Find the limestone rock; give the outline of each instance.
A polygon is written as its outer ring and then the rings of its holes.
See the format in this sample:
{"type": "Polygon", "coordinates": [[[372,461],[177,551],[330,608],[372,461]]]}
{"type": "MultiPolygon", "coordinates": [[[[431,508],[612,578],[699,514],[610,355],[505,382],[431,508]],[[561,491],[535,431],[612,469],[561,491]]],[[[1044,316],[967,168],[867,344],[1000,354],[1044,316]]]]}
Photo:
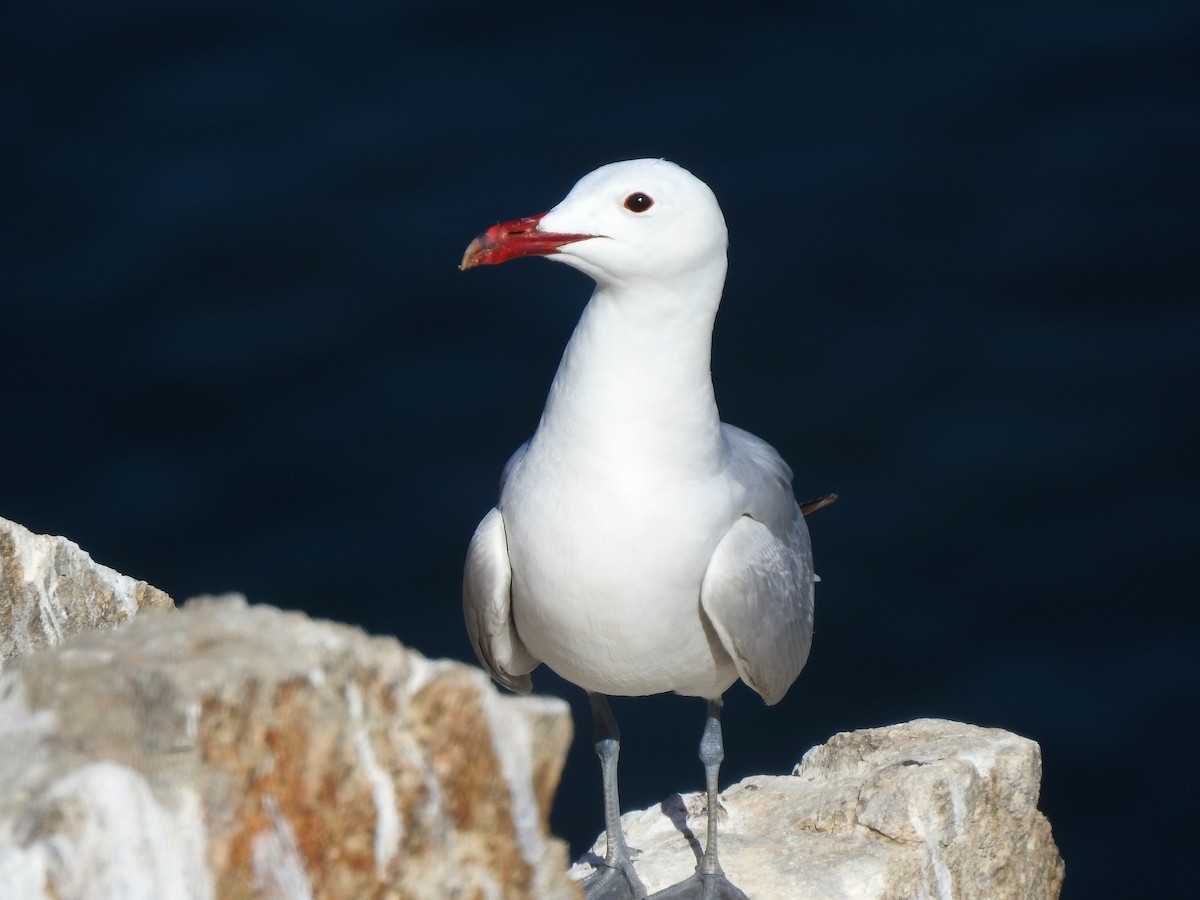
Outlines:
{"type": "MultiPolygon", "coordinates": [[[[572,733],[568,708],[558,699],[501,696],[480,670],[449,661],[431,661],[388,638],[371,638],[356,629],[229,598],[192,601],[172,616],[140,616],[120,630],[85,633],[12,662],[0,676],[0,898],[331,898],[578,897],[578,888],[566,879],[566,845],[547,834],[547,815],[572,733]]],[[[74,545],[47,544],[68,559],[74,545]]]]}
{"type": "MultiPolygon", "coordinates": [[[[1064,869],[1045,817],[1036,809],[1041,775],[1040,750],[1035,742],[1001,730],[928,719],[895,726],[839,734],[808,752],[790,776],[751,776],[722,794],[720,858],[727,875],[753,900],[791,900],[797,898],[896,900],[935,898],[942,900],[1040,900],[1059,896],[1064,869]]],[[[689,794],[623,817],[629,845],[641,851],[634,863],[651,893],[688,877],[695,869],[705,838],[705,795],[689,794]]],[[[572,877],[583,878],[606,850],[602,834],[590,854],[572,869],[572,877]]]]}
{"type": "MultiPolygon", "coordinates": [[[[425,658],[394,640],[227,597],[196,600],[171,615],[133,617],[141,608],[174,606],[165,593],[100,565],[65,538],[40,536],[0,519],[0,663],[9,662],[0,675],[0,900],[160,900],[226,898],[579,898],[579,887],[565,877],[566,845],[548,835],[547,817],[571,735],[568,708],[559,700],[501,695],[478,668],[425,658]]],[[[752,900],[779,898],[989,898],[1057,898],[1064,870],[1047,823],[1036,807],[1042,766],[1036,743],[1005,732],[933,719],[840,735],[807,753],[791,776],[754,776],[728,789],[722,800],[722,864],[752,900]]],[[[692,873],[704,841],[704,796],[692,793],[623,817],[640,875],[653,892],[692,873]]],[[[576,880],[591,870],[586,861],[571,871],[576,880]]],[[[603,855],[602,837],[589,859],[603,855]]]]}
{"type": "Polygon", "coordinates": [[[88,554],[66,538],[34,534],[18,524],[0,518],[0,667],[7,660],[59,642],[65,637],[78,631],[117,627],[146,607],[173,608],[173,601],[164,592],[94,562],[88,554]]]}

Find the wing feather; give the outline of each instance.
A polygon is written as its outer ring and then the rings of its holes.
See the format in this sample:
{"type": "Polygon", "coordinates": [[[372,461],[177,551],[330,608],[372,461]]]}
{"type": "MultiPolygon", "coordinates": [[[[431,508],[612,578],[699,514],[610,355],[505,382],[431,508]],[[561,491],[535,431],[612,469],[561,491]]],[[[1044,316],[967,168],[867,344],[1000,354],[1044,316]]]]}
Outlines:
{"type": "Polygon", "coordinates": [[[511,571],[502,514],[499,508],[493,508],[478,525],[469,545],[464,573],[463,594],[464,617],[472,646],[482,666],[501,684],[518,693],[528,693],[532,686],[529,674],[540,663],[528,651],[518,635],[511,609],[511,571]]]}
{"type": "Polygon", "coordinates": [[[746,492],[745,511],[721,540],[710,559],[701,587],[701,605],[730,656],[743,680],[770,704],[780,701],[807,661],[813,633],[814,576],[809,531],[791,490],[791,469],[768,443],[742,430],[724,424],[723,429],[729,449],[730,472],[746,492]]]}

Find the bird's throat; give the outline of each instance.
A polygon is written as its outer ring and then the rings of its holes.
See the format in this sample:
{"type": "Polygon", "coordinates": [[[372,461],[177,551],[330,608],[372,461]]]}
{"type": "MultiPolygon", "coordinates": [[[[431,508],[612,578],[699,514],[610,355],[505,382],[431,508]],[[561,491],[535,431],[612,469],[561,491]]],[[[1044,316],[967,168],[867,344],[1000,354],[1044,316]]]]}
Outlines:
{"type": "Polygon", "coordinates": [[[683,310],[674,315],[638,306],[625,298],[616,303],[598,291],[584,312],[566,349],[550,391],[535,442],[564,442],[563,446],[587,447],[592,454],[619,458],[629,451],[675,466],[688,462],[702,468],[717,464],[721,449],[720,422],[711,379],[711,337],[715,310],[683,310]]]}

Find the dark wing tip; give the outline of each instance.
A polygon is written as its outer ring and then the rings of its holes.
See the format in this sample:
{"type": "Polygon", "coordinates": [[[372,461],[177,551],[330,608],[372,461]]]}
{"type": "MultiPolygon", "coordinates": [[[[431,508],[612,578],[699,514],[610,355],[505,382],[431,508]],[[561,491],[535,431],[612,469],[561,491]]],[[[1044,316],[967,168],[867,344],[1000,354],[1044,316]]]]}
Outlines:
{"type": "Polygon", "coordinates": [[[808,517],[830,505],[838,499],[837,493],[829,493],[819,497],[798,503],[799,507],[804,517],[808,517]]]}

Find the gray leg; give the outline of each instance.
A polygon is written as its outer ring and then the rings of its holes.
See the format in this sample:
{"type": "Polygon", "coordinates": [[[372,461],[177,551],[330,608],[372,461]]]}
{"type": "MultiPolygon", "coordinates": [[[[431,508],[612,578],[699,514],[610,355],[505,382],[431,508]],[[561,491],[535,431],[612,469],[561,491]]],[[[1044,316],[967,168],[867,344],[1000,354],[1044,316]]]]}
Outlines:
{"type": "Polygon", "coordinates": [[[653,895],[653,900],[748,900],[745,894],[726,878],[718,860],[718,791],[719,769],[724,757],[722,732],[720,721],[721,699],[708,700],[707,718],[699,749],[699,757],[705,768],[707,800],[707,845],[695,874],[688,879],[653,895]]]}
{"type": "Polygon", "coordinates": [[[635,872],[620,822],[620,808],[617,780],[619,749],[619,729],[605,695],[588,692],[593,719],[595,748],[601,762],[605,808],[606,854],[604,865],[583,882],[586,900],[642,900],[648,896],[646,890],[635,872]]]}

